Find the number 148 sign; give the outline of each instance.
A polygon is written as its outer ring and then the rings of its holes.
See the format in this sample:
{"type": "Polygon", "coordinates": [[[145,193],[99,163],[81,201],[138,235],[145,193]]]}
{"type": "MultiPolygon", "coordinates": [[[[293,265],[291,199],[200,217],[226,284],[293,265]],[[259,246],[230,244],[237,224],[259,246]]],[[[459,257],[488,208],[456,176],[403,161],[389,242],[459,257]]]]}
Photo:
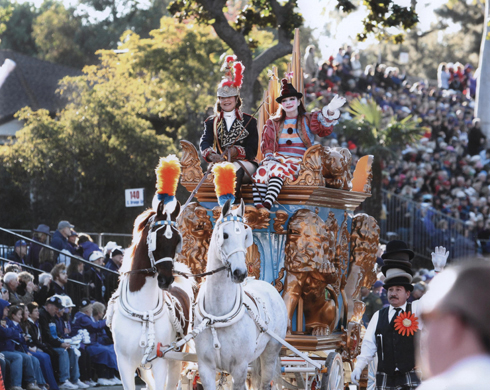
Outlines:
{"type": "Polygon", "coordinates": [[[126,207],[133,207],[144,206],[144,190],[143,188],[139,188],[137,189],[126,189],[125,192],[125,197],[126,207]]]}

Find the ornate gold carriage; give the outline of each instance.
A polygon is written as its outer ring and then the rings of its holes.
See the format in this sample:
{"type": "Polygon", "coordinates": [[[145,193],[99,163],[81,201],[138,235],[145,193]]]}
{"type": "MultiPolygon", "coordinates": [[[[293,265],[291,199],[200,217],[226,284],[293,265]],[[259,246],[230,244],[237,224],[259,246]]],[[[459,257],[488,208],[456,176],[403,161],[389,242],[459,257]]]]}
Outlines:
{"type": "MultiPolygon", "coordinates": [[[[362,286],[370,287],[376,280],[374,269],[379,239],[379,228],[375,220],[367,214],[354,214],[354,210],[371,194],[371,170],[372,156],[365,156],[358,161],[355,170],[351,172],[352,158],[348,149],[315,145],[306,150],[298,179],[286,181],[275,205],[271,210],[254,208],[252,197],[252,184],[242,185],[242,193],[246,206],[245,219],[254,232],[254,244],[248,249],[247,260],[250,276],[270,282],[282,293],[288,309],[290,324],[287,342],[314,357],[325,360],[325,351],[336,351],[331,357],[330,375],[334,372],[343,379],[344,366],[348,367],[359,353],[364,305],[358,298],[362,286]]],[[[205,272],[207,253],[213,226],[220,214],[211,173],[206,178],[196,194],[197,202],[189,204],[180,217],[178,223],[184,238],[183,248],[178,260],[187,264],[195,274],[205,272]]],[[[194,145],[186,141],[180,141],[183,151],[181,160],[182,170],[181,184],[189,191],[193,191],[204,176],[199,155],[194,145]]],[[[270,81],[266,108],[260,112],[259,128],[266,122],[268,112],[275,112],[277,78],[270,81]]],[[[291,69],[296,76],[292,80],[298,90],[302,90],[302,71],[299,65],[299,40],[296,35],[291,69]]],[[[339,385],[321,388],[343,388],[351,375],[346,375],[347,380],[337,381],[339,385]]],[[[296,375],[296,388],[301,388],[296,375]]],[[[364,377],[364,387],[368,378],[364,377]]]]}

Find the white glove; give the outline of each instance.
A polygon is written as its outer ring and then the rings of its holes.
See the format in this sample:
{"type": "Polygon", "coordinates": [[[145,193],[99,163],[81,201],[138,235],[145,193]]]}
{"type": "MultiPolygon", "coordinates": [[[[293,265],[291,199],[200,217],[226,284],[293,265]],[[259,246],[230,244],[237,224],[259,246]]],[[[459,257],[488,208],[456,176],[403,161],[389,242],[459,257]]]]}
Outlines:
{"type": "Polygon", "coordinates": [[[340,108],[345,104],[346,100],[345,98],[338,95],[335,95],[327,106],[328,111],[333,112],[334,112],[340,108]]]}
{"type": "Polygon", "coordinates": [[[360,367],[356,366],[352,372],[351,375],[351,383],[358,386],[359,385],[359,381],[361,376],[362,370],[360,367]]]}
{"type": "Polygon", "coordinates": [[[439,272],[443,270],[447,262],[448,257],[449,255],[449,251],[446,251],[446,248],[442,246],[438,247],[435,247],[435,252],[432,252],[431,257],[432,255],[432,262],[434,266],[434,271],[439,272]]]}

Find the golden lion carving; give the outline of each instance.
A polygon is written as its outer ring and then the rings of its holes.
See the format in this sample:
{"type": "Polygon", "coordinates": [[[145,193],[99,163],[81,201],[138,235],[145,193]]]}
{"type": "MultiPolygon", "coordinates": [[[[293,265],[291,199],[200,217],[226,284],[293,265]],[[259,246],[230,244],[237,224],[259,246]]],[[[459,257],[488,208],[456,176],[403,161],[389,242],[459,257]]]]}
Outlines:
{"type": "Polygon", "coordinates": [[[350,170],[352,162],[352,156],[350,152],[347,148],[333,148],[325,147],[323,151],[322,162],[322,174],[325,179],[326,186],[328,187],[350,191],[352,188],[352,175],[350,170]]]}
{"type": "Polygon", "coordinates": [[[300,297],[303,299],[306,330],[316,336],[328,335],[333,331],[338,319],[338,296],[332,287],[338,277],[336,270],[331,261],[335,250],[331,251],[329,247],[332,241],[331,235],[327,228],[334,228],[335,224],[330,221],[328,226],[316,213],[306,209],[300,209],[294,213],[289,222],[288,227],[287,239],[285,247],[285,266],[287,273],[285,281],[283,298],[286,304],[289,319],[288,332],[292,330],[292,318],[300,297]],[[325,299],[325,289],[329,292],[332,299],[325,299]]]}

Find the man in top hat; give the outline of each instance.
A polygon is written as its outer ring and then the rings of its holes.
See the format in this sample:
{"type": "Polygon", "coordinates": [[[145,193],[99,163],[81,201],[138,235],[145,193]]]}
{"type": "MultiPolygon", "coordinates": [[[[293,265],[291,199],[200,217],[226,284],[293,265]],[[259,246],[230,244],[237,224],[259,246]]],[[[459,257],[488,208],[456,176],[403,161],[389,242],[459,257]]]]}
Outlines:
{"type": "Polygon", "coordinates": [[[339,108],[345,104],[346,99],[337,95],[330,102],[321,112],[307,113],[301,99],[303,94],[297,91],[287,79],[282,79],[280,96],[275,99],[281,105],[276,115],[268,120],[264,127],[262,135],[261,148],[264,159],[254,176],[255,184],[253,190],[254,202],[257,208],[266,208],[270,210],[281,190],[284,182],[287,178],[296,179],[299,171],[303,156],[307,149],[312,146],[315,135],[322,137],[329,135],[340,116],[339,108]]]}
{"type": "MultiPolygon", "coordinates": [[[[378,363],[376,377],[376,390],[405,390],[414,389],[420,384],[419,373],[415,364],[415,356],[414,335],[421,325],[419,321],[420,307],[424,299],[410,303],[406,303],[414,286],[411,283],[413,275],[411,261],[415,255],[402,240],[394,240],[387,244],[386,251],[383,255],[384,265],[381,270],[385,276],[384,287],[387,291],[389,306],[385,307],[374,314],[366,330],[361,349],[361,353],[357,358],[357,362],[351,376],[351,380],[354,384],[358,384],[362,371],[377,353],[378,357],[378,363]]],[[[449,254],[443,247],[436,247],[432,257],[435,270],[440,271],[444,268],[449,254]]]]}
{"type": "Polygon", "coordinates": [[[26,259],[26,263],[36,268],[39,268],[39,253],[43,247],[35,242],[37,242],[42,244],[46,244],[48,236],[51,236],[50,229],[48,225],[43,224],[39,224],[37,228],[32,230],[33,232],[33,240],[37,241],[30,244],[29,249],[26,259]]]}
{"type": "Polygon", "coordinates": [[[482,262],[472,262],[449,267],[434,278],[430,285],[430,289],[424,298],[421,315],[424,322],[424,328],[422,334],[422,342],[425,347],[422,351],[422,358],[423,366],[432,377],[423,383],[418,389],[423,390],[457,390],[461,389],[484,390],[489,389],[490,355],[490,264],[482,262]]]}
{"type": "Polygon", "coordinates": [[[240,190],[242,183],[250,181],[258,165],[255,161],[258,148],[257,120],[250,115],[240,111],[242,103],[239,93],[242,84],[244,67],[242,63],[237,61],[235,56],[227,56],[223,68],[226,72],[224,77],[217,90],[217,99],[214,110],[215,114],[204,121],[204,132],[200,141],[200,151],[203,158],[208,162],[215,163],[228,160],[234,164],[236,169],[236,179],[235,202],[241,201],[240,190]]]}
{"type": "Polygon", "coordinates": [[[19,240],[15,242],[14,250],[7,255],[7,259],[14,261],[21,264],[26,264],[25,259],[25,257],[27,253],[27,243],[23,240],[19,240]]]}

